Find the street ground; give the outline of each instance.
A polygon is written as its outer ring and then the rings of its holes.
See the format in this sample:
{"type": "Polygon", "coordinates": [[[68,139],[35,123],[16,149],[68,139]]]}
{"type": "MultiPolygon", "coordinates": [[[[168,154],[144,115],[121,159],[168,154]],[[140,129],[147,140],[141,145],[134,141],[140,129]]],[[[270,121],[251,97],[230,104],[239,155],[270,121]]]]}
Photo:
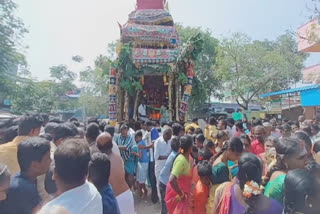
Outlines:
{"type": "Polygon", "coordinates": [[[134,202],[135,206],[136,214],[160,214],[161,212],[161,206],[160,202],[153,204],[151,200],[151,190],[152,189],[148,188],[148,197],[144,198],[146,199],[142,199],[134,192],[133,191],[134,198],[134,202]]]}

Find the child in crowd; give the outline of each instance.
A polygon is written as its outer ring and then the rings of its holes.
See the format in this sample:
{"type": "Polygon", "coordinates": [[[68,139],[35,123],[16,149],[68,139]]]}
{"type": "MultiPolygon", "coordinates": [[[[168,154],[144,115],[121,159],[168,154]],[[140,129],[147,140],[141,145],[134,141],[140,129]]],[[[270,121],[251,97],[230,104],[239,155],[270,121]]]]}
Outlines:
{"type": "Polygon", "coordinates": [[[203,134],[200,134],[196,135],[196,140],[195,138],[196,146],[199,150],[203,148],[204,147],[203,143],[204,145],[205,138],[203,134]]]}
{"type": "Polygon", "coordinates": [[[207,201],[209,197],[210,184],[211,184],[210,178],[212,173],[212,168],[211,164],[207,161],[200,161],[198,165],[198,173],[200,177],[196,185],[194,195],[194,213],[199,214],[206,214],[206,207],[207,201]]]}
{"type": "Polygon", "coordinates": [[[147,196],[148,192],[146,188],[145,183],[147,178],[148,172],[149,160],[148,149],[146,149],[146,144],[144,140],[142,140],[142,138],[143,136],[141,131],[137,131],[135,135],[135,139],[139,150],[139,154],[138,155],[139,159],[137,169],[137,179],[138,190],[140,197],[144,196],[145,197],[147,196]]]}
{"type": "Polygon", "coordinates": [[[137,165],[139,158],[139,153],[137,145],[133,145],[132,147],[131,154],[127,161],[126,160],[125,169],[127,174],[128,172],[129,176],[126,177],[126,180],[128,184],[130,189],[133,187],[135,191],[136,189],[136,184],[135,177],[137,165]]]}
{"type": "Polygon", "coordinates": [[[119,207],[112,188],[110,184],[109,185],[110,167],[110,162],[107,155],[102,153],[94,153],[90,162],[89,163],[89,170],[88,181],[89,181],[95,185],[97,189],[100,193],[102,197],[103,209],[103,214],[120,214],[120,212],[119,207]]]}
{"type": "Polygon", "coordinates": [[[215,149],[215,144],[210,140],[208,140],[205,145],[205,148],[209,149],[211,151],[212,155],[215,155],[216,154],[215,149]]]}
{"type": "Polygon", "coordinates": [[[11,176],[6,165],[0,164],[0,203],[7,198],[7,193],[9,188],[10,182],[10,176],[11,176]]]}

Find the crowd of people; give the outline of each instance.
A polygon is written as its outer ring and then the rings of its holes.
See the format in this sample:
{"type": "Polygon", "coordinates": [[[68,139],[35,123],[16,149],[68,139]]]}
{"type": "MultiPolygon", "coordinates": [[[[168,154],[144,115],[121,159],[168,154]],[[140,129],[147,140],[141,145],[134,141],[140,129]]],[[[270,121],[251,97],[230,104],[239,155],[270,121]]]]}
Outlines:
{"type": "Polygon", "coordinates": [[[197,118],[189,123],[177,123],[172,122],[164,124],[148,121],[121,123],[114,127],[108,125],[104,122],[92,117],[83,124],[74,118],[65,121],[43,114],[30,113],[17,118],[0,121],[0,214],[131,214],[135,213],[134,196],[157,203],[161,202],[161,214],[271,214],[316,214],[320,213],[320,172],[320,117],[308,121],[301,115],[297,121],[270,119],[234,120],[230,118],[210,118],[205,127],[200,128],[197,118]]]}

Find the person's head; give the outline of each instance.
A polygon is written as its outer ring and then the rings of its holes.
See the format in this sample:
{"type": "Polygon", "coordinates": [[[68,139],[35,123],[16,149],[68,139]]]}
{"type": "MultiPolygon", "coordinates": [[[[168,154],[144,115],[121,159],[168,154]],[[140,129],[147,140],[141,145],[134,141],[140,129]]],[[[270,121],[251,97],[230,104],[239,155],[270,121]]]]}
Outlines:
{"type": "Polygon", "coordinates": [[[203,143],[204,145],[205,138],[203,134],[199,134],[197,135],[196,136],[196,140],[195,138],[196,143],[196,147],[199,149],[202,149],[203,147],[203,143]]]}
{"type": "Polygon", "coordinates": [[[203,132],[201,128],[196,128],[194,134],[198,135],[199,134],[203,134],[203,132]]]}
{"type": "Polygon", "coordinates": [[[146,129],[149,133],[153,127],[153,125],[151,121],[148,121],[146,124],[146,129]]]}
{"type": "Polygon", "coordinates": [[[201,182],[208,187],[210,186],[211,182],[210,178],[212,174],[212,166],[209,161],[203,160],[198,163],[198,173],[200,177],[201,182]]]}
{"type": "Polygon", "coordinates": [[[280,132],[282,137],[287,138],[285,137],[290,137],[291,135],[291,126],[289,124],[285,123],[286,124],[281,125],[280,132]]]}
{"type": "Polygon", "coordinates": [[[291,129],[292,133],[296,133],[294,132],[299,131],[299,126],[298,125],[294,123],[294,124],[291,125],[291,129]]]}
{"type": "Polygon", "coordinates": [[[198,161],[204,161],[204,160],[208,161],[212,158],[213,154],[212,153],[208,148],[205,147],[200,150],[199,151],[198,161]]]}
{"type": "Polygon", "coordinates": [[[304,169],[297,169],[288,172],[285,179],[284,186],[284,214],[304,213],[307,214],[316,214],[320,213],[320,203],[319,205],[320,197],[320,184],[317,180],[311,173],[304,169]]]}
{"type": "Polygon", "coordinates": [[[96,187],[99,190],[105,186],[109,184],[110,168],[111,164],[109,159],[107,155],[103,153],[94,153],[92,156],[91,160],[89,163],[89,168],[88,181],[92,182],[96,187]]]}
{"type": "Polygon", "coordinates": [[[112,126],[106,126],[105,128],[105,132],[107,132],[113,137],[115,132],[115,128],[112,126]]]}
{"type": "Polygon", "coordinates": [[[54,154],[55,165],[53,177],[56,183],[58,190],[63,192],[67,189],[74,188],[81,185],[85,183],[87,177],[88,171],[88,165],[91,158],[90,156],[90,152],[88,144],[84,140],[76,139],[69,139],[61,144],[57,149],[54,154]]]}
{"type": "Polygon", "coordinates": [[[316,141],[318,142],[315,142],[312,149],[312,153],[315,160],[319,165],[320,163],[320,141],[316,141]]]}
{"type": "Polygon", "coordinates": [[[276,119],[272,119],[271,118],[270,123],[272,127],[272,131],[276,131],[275,130],[277,126],[277,122],[276,119]]]}
{"type": "Polygon", "coordinates": [[[220,130],[219,132],[218,130],[217,137],[218,142],[221,142],[222,143],[228,140],[229,140],[230,137],[228,131],[226,130],[220,130]]]}
{"type": "Polygon", "coordinates": [[[199,151],[197,147],[193,145],[192,147],[192,151],[191,155],[193,159],[194,159],[196,163],[198,163],[199,151]]]}
{"type": "Polygon", "coordinates": [[[254,130],[254,135],[257,140],[262,143],[264,142],[265,138],[265,130],[263,126],[259,125],[255,127],[254,130]]]}
{"type": "Polygon", "coordinates": [[[40,115],[43,119],[43,122],[42,126],[45,126],[49,121],[49,115],[45,113],[41,113],[40,115]]]}
{"type": "Polygon", "coordinates": [[[98,126],[99,124],[98,118],[94,117],[92,117],[88,119],[87,122],[88,126],[90,123],[96,123],[98,126]]]}
{"type": "Polygon", "coordinates": [[[194,135],[195,129],[194,127],[190,127],[187,134],[190,135],[194,135]]]}
{"type": "Polygon", "coordinates": [[[244,149],[242,141],[241,142],[240,138],[234,137],[227,141],[225,142],[222,148],[219,152],[213,159],[214,162],[220,155],[221,155],[225,153],[228,160],[233,161],[238,161],[244,149]]]}
{"type": "Polygon", "coordinates": [[[303,142],[305,146],[309,158],[312,158],[312,142],[310,138],[305,132],[299,131],[294,133],[294,137],[303,142]]]}
{"type": "Polygon", "coordinates": [[[301,130],[302,131],[306,133],[311,137],[312,135],[312,130],[311,125],[307,124],[305,121],[301,126],[300,128],[301,130]]]}
{"type": "Polygon", "coordinates": [[[171,139],[172,135],[172,129],[170,128],[166,128],[163,132],[163,139],[167,142],[171,139]]]}
{"type": "Polygon", "coordinates": [[[270,136],[266,138],[265,141],[264,145],[266,153],[270,148],[275,148],[275,146],[279,143],[279,139],[273,136],[270,136]]]}
{"type": "Polygon", "coordinates": [[[42,117],[38,114],[32,113],[28,114],[27,114],[22,117],[21,118],[19,122],[18,131],[18,135],[21,136],[39,136],[41,127],[42,126],[44,121],[42,117]]]}
{"type": "Polygon", "coordinates": [[[17,152],[18,161],[21,171],[22,172],[31,174],[36,177],[46,173],[48,169],[51,162],[50,155],[50,142],[43,138],[37,137],[31,137],[23,140],[18,146],[18,154],[17,152]]]}
{"type": "Polygon", "coordinates": [[[244,146],[244,152],[250,152],[251,145],[251,141],[248,135],[244,134],[242,134],[241,136],[240,134],[240,139],[242,142],[244,146]]]}
{"type": "Polygon", "coordinates": [[[183,127],[178,123],[174,123],[172,126],[173,135],[176,136],[178,136],[179,137],[184,135],[183,127]]]}
{"type": "Polygon", "coordinates": [[[312,136],[318,135],[317,134],[319,133],[320,129],[318,125],[313,125],[311,126],[311,130],[312,136]]]}
{"type": "Polygon", "coordinates": [[[7,198],[7,194],[10,184],[10,178],[11,176],[9,171],[6,165],[0,164],[0,202],[6,199],[7,198]]]}
{"type": "Polygon", "coordinates": [[[53,122],[49,122],[49,124],[48,122],[44,128],[45,133],[48,133],[53,135],[54,137],[56,130],[56,128],[60,125],[57,123],[53,122]]]}
{"type": "Polygon", "coordinates": [[[136,143],[138,143],[142,140],[143,136],[142,132],[141,131],[137,131],[135,134],[135,139],[136,143]]]}
{"type": "Polygon", "coordinates": [[[228,118],[227,121],[229,127],[233,127],[235,124],[235,122],[233,118],[228,118]]]}
{"type": "Polygon", "coordinates": [[[279,141],[276,145],[275,150],[276,148],[276,158],[277,162],[276,163],[269,171],[266,176],[267,178],[264,182],[264,184],[268,184],[267,183],[274,172],[279,171],[284,171],[286,172],[290,170],[296,169],[300,169],[305,168],[309,161],[308,155],[303,142],[296,140],[298,139],[292,138],[283,138],[279,140],[279,141]]]}
{"type": "Polygon", "coordinates": [[[266,137],[270,136],[273,128],[271,124],[272,123],[266,122],[265,123],[264,121],[263,126],[265,130],[265,135],[266,137]]]}
{"type": "Polygon", "coordinates": [[[192,137],[188,135],[183,135],[185,136],[180,137],[180,150],[181,148],[180,152],[183,154],[188,155],[192,153],[193,139],[192,137]]]}
{"type": "Polygon", "coordinates": [[[99,126],[95,123],[91,123],[89,124],[88,125],[86,131],[86,139],[89,144],[90,144],[96,141],[96,139],[99,135],[100,134],[100,130],[99,126]]]}
{"type": "Polygon", "coordinates": [[[100,151],[104,153],[110,154],[112,151],[113,145],[112,141],[112,137],[109,133],[105,132],[103,133],[102,133],[98,136],[97,141],[97,146],[100,151]]]}
{"type": "Polygon", "coordinates": [[[214,143],[210,140],[208,140],[205,144],[205,148],[209,149],[212,153],[213,152],[215,148],[215,147],[214,143]]]}
{"type": "Polygon", "coordinates": [[[174,136],[171,141],[171,147],[172,151],[178,152],[180,147],[180,142],[178,137],[174,136]]]}
{"type": "Polygon", "coordinates": [[[221,120],[219,120],[218,127],[219,130],[226,130],[227,128],[227,121],[223,119],[221,120]]]}
{"type": "Polygon", "coordinates": [[[303,123],[305,120],[305,116],[304,115],[300,115],[298,118],[299,123],[303,123]]]}
{"type": "Polygon", "coordinates": [[[146,123],[143,121],[140,122],[140,127],[142,130],[146,130],[146,123]]]}
{"type": "Polygon", "coordinates": [[[6,128],[0,128],[0,144],[7,143],[7,142],[11,142],[14,138],[18,136],[18,127],[17,125],[13,125],[15,126],[11,126],[6,128]]]}
{"type": "Polygon", "coordinates": [[[217,122],[215,118],[213,117],[212,116],[209,120],[209,124],[212,125],[217,126],[217,122]]]}
{"type": "Polygon", "coordinates": [[[262,126],[262,120],[260,119],[256,119],[253,121],[253,125],[254,127],[258,126],[262,126]]]}
{"type": "Polygon", "coordinates": [[[261,195],[261,192],[256,195],[253,193],[247,195],[247,191],[245,188],[246,184],[250,189],[250,186],[254,185],[258,188],[259,188],[262,181],[263,166],[259,158],[255,155],[251,153],[244,153],[240,158],[238,163],[239,171],[237,176],[241,190],[244,191],[243,193],[245,200],[245,201],[248,205],[247,209],[245,213],[256,213],[257,198],[260,193],[261,195]]]}
{"type": "Polygon", "coordinates": [[[237,121],[239,122],[236,122],[235,127],[236,125],[236,131],[244,132],[242,131],[244,131],[243,124],[241,121],[237,121]]]}
{"type": "Polygon", "coordinates": [[[77,127],[77,132],[78,134],[77,135],[79,138],[84,139],[86,133],[85,132],[83,128],[79,127],[77,127]]]}
{"type": "Polygon", "coordinates": [[[122,137],[122,138],[126,138],[128,136],[128,132],[129,128],[128,126],[124,124],[124,126],[123,124],[120,128],[120,133],[122,137]]]}
{"type": "Polygon", "coordinates": [[[61,123],[60,125],[59,123],[55,130],[54,137],[54,143],[58,146],[65,140],[68,138],[69,138],[73,137],[77,135],[77,128],[71,123],[61,123]]]}
{"type": "Polygon", "coordinates": [[[194,118],[193,120],[192,118],[192,122],[196,124],[198,124],[198,118],[194,118]]]}

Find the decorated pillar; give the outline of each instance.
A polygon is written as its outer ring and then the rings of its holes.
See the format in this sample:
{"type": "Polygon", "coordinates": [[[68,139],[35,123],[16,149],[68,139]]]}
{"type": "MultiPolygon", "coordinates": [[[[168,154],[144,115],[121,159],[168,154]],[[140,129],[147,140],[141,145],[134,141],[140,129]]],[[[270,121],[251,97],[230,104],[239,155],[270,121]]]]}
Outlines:
{"type": "Polygon", "coordinates": [[[194,65],[190,63],[188,68],[187,77],[188,81],[186,85],[184,87],[184,93],[183,98],[182,98],[180,107],[179,111],[179,115],[180,121],[184,121],[185,119],[185,115],[188,108],[188,102],[190,98],[192,91],[192,86],[194,75],[193,66],[194,65]]]}
{"type": "Polygon", "coordinates": [[[111,66],[110,76],[109,89],[109,122],[111,126],[115,126],[117,121],[117,109],[116,102],[117,98],[116,95],[117,91],[116,80],[116,76],[117,72],[115,68],[111,66]]]}

